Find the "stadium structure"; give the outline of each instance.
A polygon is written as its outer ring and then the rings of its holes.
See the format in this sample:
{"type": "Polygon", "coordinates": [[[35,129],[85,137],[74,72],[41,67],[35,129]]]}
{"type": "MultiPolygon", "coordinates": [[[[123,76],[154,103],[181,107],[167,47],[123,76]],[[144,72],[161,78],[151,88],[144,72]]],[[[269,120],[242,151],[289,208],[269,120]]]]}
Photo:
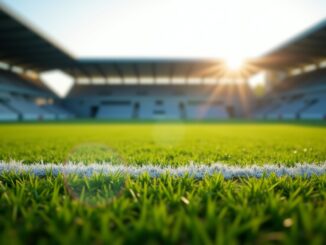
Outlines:
{"type": "Polygon", "coordinates": [[[30,26],[23,22],[8,10],[1,7],[0,14],[0,121],[11,121],[62,120],[76,118],[87,118],[117,120],[218,120],[233,118],[245,118],[279,120],[298,119],[326,119],[326,20],[313,27],[279,47],[258,58],[247,60],[240,70],[230,70],[223,60],[199,59],[77,59],[30,26]],[[65,98],[60,98],[45,85],[38,74],[52,70],[60,70],[73,78],[74,85],[65,98]],[[263,70],[266,75],[266,94],[262,97],[257,97],[248,83],[249,78],[263,70]]]}

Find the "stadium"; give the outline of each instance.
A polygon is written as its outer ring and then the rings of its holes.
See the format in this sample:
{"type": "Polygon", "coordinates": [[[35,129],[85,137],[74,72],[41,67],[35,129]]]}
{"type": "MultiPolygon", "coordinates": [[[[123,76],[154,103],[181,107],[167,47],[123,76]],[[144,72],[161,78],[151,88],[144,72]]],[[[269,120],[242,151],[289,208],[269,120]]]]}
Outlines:
{"type": "Polygon", "coordinates": [[[0,221],[0,243],[5,244],[69,244],[78,242],[85,244],[325,244],[326,240],[326,48],[326,19],[321,20],[276,47],[266,47],[266,52],[259,56],[239,61],[220,58],[168,57],[80,57],[73,55],[5,4],[0,2],[0,221]],[[58,94],[46,80],[46,73],[61,73],[72,84],[64,96],[58,94]],[[253,81],[262,75],[264,83],[253,86],[253,81]]]}

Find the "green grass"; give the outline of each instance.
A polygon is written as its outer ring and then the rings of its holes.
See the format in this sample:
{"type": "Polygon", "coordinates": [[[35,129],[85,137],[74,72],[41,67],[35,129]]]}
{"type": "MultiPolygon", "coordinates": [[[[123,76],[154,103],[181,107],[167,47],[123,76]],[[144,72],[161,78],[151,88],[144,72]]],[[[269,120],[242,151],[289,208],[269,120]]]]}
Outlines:
{"type": "MultiPolygon", "coordinates": [[[[90,179],[85,179],[74,176],[47,176],[42,178],[29,175],[1,174],[0,179],[0,244],[16,243],[109,244],[155,244],[159,243],[178,244],[326,244],[326,175],[309,178],[270,177],[261,179],[245,178],[226,180],[219,174],[199,180],[189,177],[179,178],[168,176],[152,179],[145,175],[137,179],[126,176],[95,176],[90,179]]],[[[246,165],[250,164],[277,163],[288,165],[299,162],[320,163],[326,161],[326,129],[323,125],[256,123],[222,123],[218,124],[174,123],[163,124],[147,123],[141,124],[71,123],[47,124],[0,124],[0,159],[7,161],[13,159],[31,163],[41,161],[58,163],[70,160],[87,162],[100,161],[109,161],[130,164],[164,164],[178,165],[187,164],[192,161],[196,163],[209,163],[220,161],[225,163],[246,165]]]]}
{"type": "Polygon", "coordinates": [[[191,161],[198,163],[210,163],[219,161],[232,164],[251,164],[276,163],[291,164],[299,162],[322,162],[326,160],[326,127],[313,125],[315,126],[284,124],[242,123],[226,124],[184,124],[180,123],[158,124],[153,123],[141,124],[74,124],[32,124],[0,125],[0,159],[7,161],[11,159],[22,160],[26,163],[32,163],[41,161],[59,163],[69,160],[89,162],[98,161],[122,161],[128,164],[167,164],[176,165],[187,164],[191,161]]]}

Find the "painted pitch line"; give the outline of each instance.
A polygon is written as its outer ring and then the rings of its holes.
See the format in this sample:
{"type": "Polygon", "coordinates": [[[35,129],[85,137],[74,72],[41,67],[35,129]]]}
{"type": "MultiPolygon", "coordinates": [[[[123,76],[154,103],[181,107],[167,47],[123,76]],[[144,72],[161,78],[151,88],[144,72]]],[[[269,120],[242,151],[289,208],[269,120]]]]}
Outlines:
{"type": "Polygon", "coordinates": [[[201,178],[208,175],[221,174],[227,179],[241,177],[249,177],[260,178],[264,176],[269,176],[273,174],[279,177],[284,176],[289,176],[293,177],[302,176],[310,177],[314,175],[320,176],[321,175],[326,174],[326,162],[321,164],[296,164],[292,167],[290,167],[279,165],[267,165],[259,166],[255,165],[247,166],[235,166],[218,163],[207,165],[198,165],[192,164],[178,167],[150,165],[137,166],[119,165],[114,165],[107,163],[100,164],[96,163],[87,165],[70,163],[66,164],[33,164],[29,165],[14,161],[8,163],[0,162],[0,174],[9,173],[22,174],[27,173],[39,176],[44,176],[51,173],[52,175],[56,176],[60,174],[75,174],[88,177],[97,174],[105,174],[103,175],[116,174],[127,175],[136,177],[145,173],[146,173],[151,177],[158,177],[165,174],[168,174],[179,177],[186,176],[191,176],[197,178],[201,178]]]}

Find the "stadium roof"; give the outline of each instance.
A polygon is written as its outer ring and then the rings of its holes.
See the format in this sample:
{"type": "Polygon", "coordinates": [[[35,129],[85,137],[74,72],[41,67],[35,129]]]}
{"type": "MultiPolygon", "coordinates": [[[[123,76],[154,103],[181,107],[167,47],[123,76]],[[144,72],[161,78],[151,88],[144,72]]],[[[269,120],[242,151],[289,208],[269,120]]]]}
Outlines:
{"type": "Polygon", "coordinates": [[[222,60],[202,60],[198,59],[194,60],[168,59],[92,59],[83,59],[77,61],[76,65],[72,67],[67,67],[62,70],[75,77],[105,77],[103,78],[112,77],[119,77],[122,81],[130,77],[135,77],[139,80],[142,78],[156,78],[160,77],[173,78],[181,78],[198,77],[205,78],[207,77],[216,78],[223,75],[222,74],[224,63],[222,60]]]}
{"type": "Polygon", "coordinates": [[[0,60],[9,64],[19,66],[26,69],[32,69],[36,71],[41,71],[53,69],[59,66],[64,66],[75,62],[73,58],[59,47],[39,32],[33,27],[25,21],[19,20],[21,19],[1,4],[0,6],[0,60]]]}
{"type": "Polygon", "coordinates": [[[273,69],[284,69],[318,62],[318,61],[326,59],[326,19],[295,37],[291,39],[287,42],[269,52],[261,57],[257,59],[252,61],[252,65],[253,64],[266,68],[273,69]]]}
{"type": "Polygon", "coordinates": [[[60,69],[76,78],[85,77],[83,78],[104,77],[119,77],[122,81],[128,77],[154,77],[179,77],[196,76],[203,77],[212,76],[214,77],[218,75],[218,67],[224,63],[220,60],[205,60],[197,59],[195,60],[159,59],[85,59],[77,60],[48,38],[39,32],[31,25],[26,22],[26,20],[22,20],[4,6],[0,4],[0,31],[2,34],[0,37],[0,61],[16,66],[40,72],[55,69],[60,69]]]}
{"type": "MultiPolygon", "coordinates": [[[[219,59],[214,60],[202,59],[119,59],[76,59],[48,38],[39,32],[24,20],[24,21],[0,4],[0,60],[7,63],[27,69],[31,69],[39,72],[56,69],[61,69],[75,78],[114,77],[119,77],[122,81],[129,77],[143,78],[144,77],[182,77],[186,79],[190,77],[211,78],[219,78],[225,76],[225,63],[219,59]]],[[[261,69],[286,69],[305,64],[313,63],[319,60],[326,58],[326,19],[302,34],[292,39],[288,42],[259,58],[247,61],[246,73],[241,74],[245,78],[261,69]]]]}

